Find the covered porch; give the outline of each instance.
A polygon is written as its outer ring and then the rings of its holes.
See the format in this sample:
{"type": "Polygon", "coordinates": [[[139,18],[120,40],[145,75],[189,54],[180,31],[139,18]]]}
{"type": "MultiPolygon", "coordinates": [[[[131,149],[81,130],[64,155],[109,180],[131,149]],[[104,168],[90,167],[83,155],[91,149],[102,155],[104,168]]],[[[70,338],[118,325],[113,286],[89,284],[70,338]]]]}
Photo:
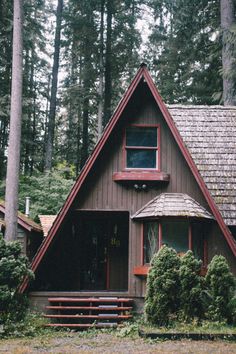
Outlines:
{"type": "Polygon", "coordinates": [[[94,293],[98,294],[106,292],[113,294],[117,292],[127,292],[128,288],[128,261],[129,227],[129,213],[125,211],[105,211],[83,210],[75,210],[64,224],[37,270],[35,281],[31,284],[30,289],[31,294],[41,293],[39,294],[58,293],[67,295],[72,293],[80,295],[94,293]]]}

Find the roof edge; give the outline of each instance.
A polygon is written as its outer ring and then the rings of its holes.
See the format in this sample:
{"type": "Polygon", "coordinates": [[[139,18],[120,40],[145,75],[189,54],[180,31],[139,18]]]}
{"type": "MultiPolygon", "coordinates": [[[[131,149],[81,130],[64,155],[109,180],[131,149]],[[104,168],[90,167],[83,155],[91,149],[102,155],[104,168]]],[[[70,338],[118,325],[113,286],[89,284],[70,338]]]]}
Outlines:
{"type": "Polygon", "coordinates": [[[225,110],[232,110],[236,111],[236,106],[231,106],[213,105],[199,105],[185,104],[187,105],[181,104],[166,104],[167,108],[175,109],[207,109],[212,110],[210,109],[225,110]]]}

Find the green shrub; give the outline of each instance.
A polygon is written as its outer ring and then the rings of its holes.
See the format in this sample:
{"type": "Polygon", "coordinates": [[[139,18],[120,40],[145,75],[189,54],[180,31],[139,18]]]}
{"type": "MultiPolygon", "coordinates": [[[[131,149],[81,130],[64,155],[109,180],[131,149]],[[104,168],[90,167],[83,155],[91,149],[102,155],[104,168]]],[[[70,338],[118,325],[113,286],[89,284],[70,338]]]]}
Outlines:
{"type": "Polygon", "coordinates": [[[171,317],[176,315],[179,307],[179,272],[180,260],[175,250],[166,246],[163,246],[158,253],[153,256],[151,263],[151,267],[148,274],[147,283],[147,292],[145,300],[145,316],[147,321],[153,324],[164,325],[168,324],[171,317]]]}
{"type": "Polygon", "coordinates": [[[234,297],[235,291],[235,279],[230,270],[226,259],[222,256],[217,255],[213,257],[213,258],[208,267],[208,271],[206,277],[206,282],[210,298],[210,301],[208,309],[208,316],[210,320],[222,322],[226,321],[231,323],[235,317],[235,301],[234,297]]]}
{"type": "Polygon", "coordinates": [[[203,283],[204,279],[200,276],[201,262],[195,258],[192,251],[188,251],[184,256],[180,258],[180,266],[179,270],[180,282],[180,302],[181,316],[185,321],[189,321],[195,317],[199,319],[203,318],[204,312],[204,308],[203,283]]]}
{"type": "Polygon", "coordinates": [[[17,290],[25,276],[32,278],[33,274],[29,267],[28,261],[26,257],[21,255],[21,247],[19,243],[15,242],[5,243],[2,234],[0,234],[0,325],[6,325],[10,321],[20,321],[24,316],[26,311],[27,305],[27,301],[26,297],[18,293],[17,290]]]}

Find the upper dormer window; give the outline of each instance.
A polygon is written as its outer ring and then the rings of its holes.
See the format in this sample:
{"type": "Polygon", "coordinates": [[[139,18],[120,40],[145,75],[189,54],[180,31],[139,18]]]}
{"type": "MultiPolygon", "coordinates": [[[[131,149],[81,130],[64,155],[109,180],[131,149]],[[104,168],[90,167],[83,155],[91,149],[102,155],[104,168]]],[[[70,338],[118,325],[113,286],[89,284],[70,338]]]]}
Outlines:
{"type": "Polygon", "coordinates": [[[159,149],[158,128],[157,126],[131,126],[126,129],[125,145],[126,155],[126,168],[131,169],[159,169],[159,162],[158,153],[159,149]]]}

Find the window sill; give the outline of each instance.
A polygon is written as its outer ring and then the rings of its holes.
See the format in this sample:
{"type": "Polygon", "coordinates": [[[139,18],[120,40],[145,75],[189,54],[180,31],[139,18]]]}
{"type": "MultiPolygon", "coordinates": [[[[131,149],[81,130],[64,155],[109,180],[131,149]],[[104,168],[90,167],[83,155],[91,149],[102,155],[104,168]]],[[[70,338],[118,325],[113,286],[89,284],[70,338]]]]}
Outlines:
{"type": "MultiPolygon", "coordinates": [[[[150,268],[150,266],[148,265],[144,265],[140,266],[134,267],[133,272],[134,275],[138,276],[142,276],[146,277],[150,268]]],[[[200,275],[203,276],[205,276],[207,272],[207,267],[203,266],[202,266],[200,271],[200,275]]]]}
{"type": "Polygon", "coordinates": [[[121,182],[138,181],[136,182],[140,181],[149,182],[147,181],[153,182],[157,181],[168,182],[170,179],[170,175],[164,172],[150,171],[136,171],[132,170],[130,171],[125,171],[117,172],[113,173],[113,181],[117,182],[121,182]]]}
{"type": "Polygon", "coordinates": [[[147,276],[148,272],[150,268],[150,266],[148,265],[142,265],[144,266],[140,266],[134,267],[133,272],[134,275],[141,276],[147,276]]]}

